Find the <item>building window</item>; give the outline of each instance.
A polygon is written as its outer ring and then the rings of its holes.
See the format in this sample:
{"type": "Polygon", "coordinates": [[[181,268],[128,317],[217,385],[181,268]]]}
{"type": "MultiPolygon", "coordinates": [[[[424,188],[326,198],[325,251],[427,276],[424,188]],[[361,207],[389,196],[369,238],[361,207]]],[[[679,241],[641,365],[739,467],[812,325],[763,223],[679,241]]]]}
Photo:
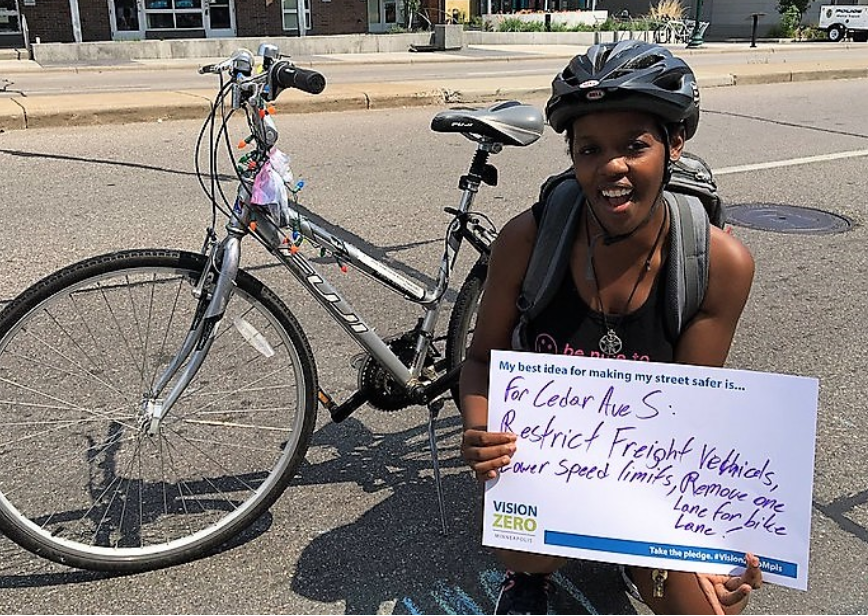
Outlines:
{"type": "Polygon", "coordinates": [[[16,33],[20,32],[20,18],[18,9],[17,0],[0,0],[0,33],[16,33]]]}
{"type": "Polygon", "coordinates": [[[302,20],[305,30],[311,29],[310,22],[310,9],[309,0],[303,0],[303,11],[300,18],[299,7],[301,0],[282,0],[283,18],[283,30],[288,31],[299,32],[300,20],[302,20]]]}
{"type": "Polygon", "coordinates": [[[168,30],[201,29],[203,25],[201,0],[146,0],[145,5],[148,30],[168,30]]]}

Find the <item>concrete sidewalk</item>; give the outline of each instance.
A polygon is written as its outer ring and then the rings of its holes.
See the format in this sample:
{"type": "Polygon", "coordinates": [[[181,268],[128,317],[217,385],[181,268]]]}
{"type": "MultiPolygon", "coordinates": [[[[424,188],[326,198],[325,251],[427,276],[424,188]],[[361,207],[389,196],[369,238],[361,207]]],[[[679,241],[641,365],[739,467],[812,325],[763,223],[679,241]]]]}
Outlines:
{"type": "MultiPolygon", "coordinates": [[[[673,52],[687,60],[694,68],[701,88],[755,84],[868,77],[868,45],[782,44],[753,49],[746,43],[712,43],[695,50],[673,47],[673,52]],[[738,52],[745,56],[730,62],[738,52]]],[[[213,89],[177,89],[169,91],[125,92],[21,96],[10,92],[0,99],[0,130],[8,130],[204,118],[215,93],[213,89]]],[[[548,95],[552,75],[538,76],[519,75],[508,78],[454,78],[391,83],[330,84],[320,96],[312,96],[299,91],[285,91],[276,105],[280,113],[290,113],[374,109],[422,105],[479,104],[508,99],[548,95]]],[[[452,52],[335,53],[292,58],[299,65],[321,71],[328,77],[329,66],[346,64],[400,64],[475,61],[507,62],[531,58],[569,58],[581,50],[573,45],[476,45],[452,52]]],[[[43,67],[29,60],[0,60],[0,88],[4,75],[14,81],[15,72],[46,72],[131,71],[190,70],[216,60],[212,58],[184,58],[168,60],[142,60],[97,64],[43,67]]]]}

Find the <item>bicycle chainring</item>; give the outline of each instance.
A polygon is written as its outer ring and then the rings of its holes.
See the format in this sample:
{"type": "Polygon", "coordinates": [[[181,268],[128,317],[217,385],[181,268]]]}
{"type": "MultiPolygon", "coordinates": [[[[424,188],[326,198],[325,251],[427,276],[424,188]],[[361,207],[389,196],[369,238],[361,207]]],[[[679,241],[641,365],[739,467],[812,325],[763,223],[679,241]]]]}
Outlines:
{"type": "MultiPolygon", "coordinates": [[[[403,385],[395,381],[393,377],[375,360],[370,355],[366,355],[359,369],[359,389],[365,391],[368,395],[368,403],[381,410],[390,411],[399,410],[413,404],[408,391],[403,385]]],[[[388,346],[405,365],[409,365],[413,360],[415,349],[416,331],[411,331],[386,341],[388,346]]],[[[426,368],[433,368],[435,357],[434,350],[430,347],[426,361],[426,368]]]]}

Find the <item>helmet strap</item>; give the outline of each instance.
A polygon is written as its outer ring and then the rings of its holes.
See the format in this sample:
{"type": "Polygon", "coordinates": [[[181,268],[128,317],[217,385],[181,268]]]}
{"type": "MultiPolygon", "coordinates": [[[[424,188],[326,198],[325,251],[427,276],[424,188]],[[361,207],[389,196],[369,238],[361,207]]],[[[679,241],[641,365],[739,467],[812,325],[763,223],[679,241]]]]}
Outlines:
{"type": "Polygon", "coordinates": [[[671,157],[670,133],[666,124],[661,123],[661,129],[663,133],[665,153],[664,174],[662,184],[664,188],[670,181],[673,169],[673,162],[671,157]]]}

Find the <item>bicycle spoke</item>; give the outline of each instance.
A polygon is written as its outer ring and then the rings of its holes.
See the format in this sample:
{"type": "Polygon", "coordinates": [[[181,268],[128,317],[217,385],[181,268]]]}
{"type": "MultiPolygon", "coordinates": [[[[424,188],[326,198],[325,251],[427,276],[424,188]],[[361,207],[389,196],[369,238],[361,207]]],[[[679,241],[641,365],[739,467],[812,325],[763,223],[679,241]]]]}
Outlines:
{"type": "Polygon", "coordinates": [[[169,319],[164,329],[164,333],[159,352],[156,355],[154,369],[148,388],[149,391],[153,390],[153,386],[157,379],[160,365],[159,359],[165,353],[166,347],[176,312],[183,287],[183,283],[178,283],[172,307],[169,313],[169,319]]]}
{"type": "Polygon", "coordinates": [[[76,315],[88,334],[102,362],[98,364],[88,353],[84,353],[91,363],[101,370],[103,374],[110,375],[111,373],[109,367],[111,364],[107,358],[107,354],[97,337],[91,328],[91,325],[85,317],[82,310],[79,306],[76,294],[70,293],[68,297],[74,309],[76,315]]]}
{"type": "Polygon", "coordinates": [[[43,392],[37,390],[4,378],[0,376],[0,383],[6,383],[16,388],[44,397],[61,404],[63,408],[69,411],[78,411],[104,419],[115,419],[94,409],[89,409],[75,405],[50,394],[43,392]]]}
{"type": "Polygon", "coordinates": [[[64,359],[69,359],[69,361],[78,367],[82,367],[82,373],[75,373],[55,365],[26,356],[19,353],[10,351],[10,355],[18,358],[24,361],[32,363],[38,366],[59,372],[73,377],[82,376],[91,377],[91,379],[117,394],[125,397],[125,394],[109,383],[104,381],[98,376],[87,370],[62,354],[58,352],[64,359]]]}
{"type": "MultiPolygon", "coordinates": [[[[130,346],[129,340],[122,328],[105,292],[105,289],[97,282],[97,286],[113,320],[117,329],[118,333],[123,341],[126,349],[134,366],[136,364],[136,360],[130,346]]],[[[143,381],[145,376],[142,372],[140,375],[143,381]]]]}
{"type": "MultiPolygon", "coordinates": [[[[180,478],[180,474],[175,465],[171,449],[171,443],[166,439],[160,439],[160,453],[161,467],[165,459],[167,458],[176,478],[175,484],[178,491],[178,499],[184,512],[183,521],[187,528],[189,534],[193,534],[195,531],[188,520],[191,513],[188,508],[187,503],[187,499],[184,495],[183,488],[185,484],[180,478]],[[165,458],[163,454],[163,448],[164,444],[166,448],[165,458]]],[[[162,490],[164,505],[164,513],[168,518],[169,512],[168,504],[169,500],[169,495],[165,481],[162,490]]],[[[187,490],[203,511],[205,511],[201,504],[197,502],[193,491],[187,490]]]]}
{"type": "MultiPolygon", "coordinates": [[[[202,479],[210,488],[210,493],[219,495],[221,499],[233,510],[237,509],[237,504],[231,500],[225,495],[225,491],[220,489],[212,480],[211,478],[203,476],[202,479]]],[[[233,475],[229,470],[224,468],[221,464],[196,446],[195,450],[207,460],[225,472],[226,475],[233,475]]],[[[207,511],[193,490],[188,487],[188,491],[190,496],[203,512],[207,511]]],[[[176,447],[166,438],[165,443],[170,450],[169,454],[170,462],[174,468],[174,456],[173,458],[170,451],[176,447]]],[[[181,502],[187,514],[186,500],[181,493],[181,502]]],[[[248,491],[255,492],[253,488],[244,484],[248,491]]],[[[187,440],[176,434],[181,440],[187,440]]]]}
{"type": "Polygon", "coordinates": [[[224,421],[222,422],[214,420],[199,420],[183,419],[185,423],[218,427],[240,428],[254,430],[259,430],[291,433],[293,431],[288,428],[267,426],[263,425],[241,424],[242,423],[224,421]]]}
{"type": "MultiPolygon", "coordinates": [[[[218,445],[224,448],[242,451],[269,453],[273,451],[271,448],[250,446],[226,441],[222,441],[214,439],[184,437],[180,437],[191,444],[198,443],[212,445],[218,445]]],[[[286,429],[287,433],[292,430],[286,429]]]]}
{"type": "MultiPolygon", "coordinates": [[[[111,375],[105,362],[99,365],[72,335],[57,319],[47,308],[43,311],[66,336],[73,344],[88,360],[93,365],[104,374],[111,375]]],[[[25,329],[26,334],[35,338],[44,345],[51,347],[44,342],[28,329],[25,329]]],[[[70,298],[75,309],[76,307],[76,314],[81,320],[83,318],[71,295],[70,298]]],[[[78,367],[78,364],[66,356],[60,355],[78,367]]],[[[96,339],[88,328],[89,335],[96,344],[96,339]]],[[[85,367],[79,366],[85,373],[92,374],[85,367]]],[[[104,357],[104,354],[101,348],[97,346],[100,355],[104,357]]],[[[111,382],[107,386],[119,391],[111,382]]]]}
{"type": "MultiPolygon", "coordinates": [[[[242,392],[246,393],[252,391],[246,387],[245,387],[225,392],[225,394],[220,397],[197,409],[193,409],[184,415],[186,416],[195,415],[201,412],[205,409],[218,403],[230,396],[242,392]]],[[[284,368],[279,368],[272,372],[264,375],[255,381],[250,384],[255,385],[260,382],[273,376],[284,370],[284,368]]],[[[191,394],[187,399],[193,398],[193,394],[191,394]]]]}

